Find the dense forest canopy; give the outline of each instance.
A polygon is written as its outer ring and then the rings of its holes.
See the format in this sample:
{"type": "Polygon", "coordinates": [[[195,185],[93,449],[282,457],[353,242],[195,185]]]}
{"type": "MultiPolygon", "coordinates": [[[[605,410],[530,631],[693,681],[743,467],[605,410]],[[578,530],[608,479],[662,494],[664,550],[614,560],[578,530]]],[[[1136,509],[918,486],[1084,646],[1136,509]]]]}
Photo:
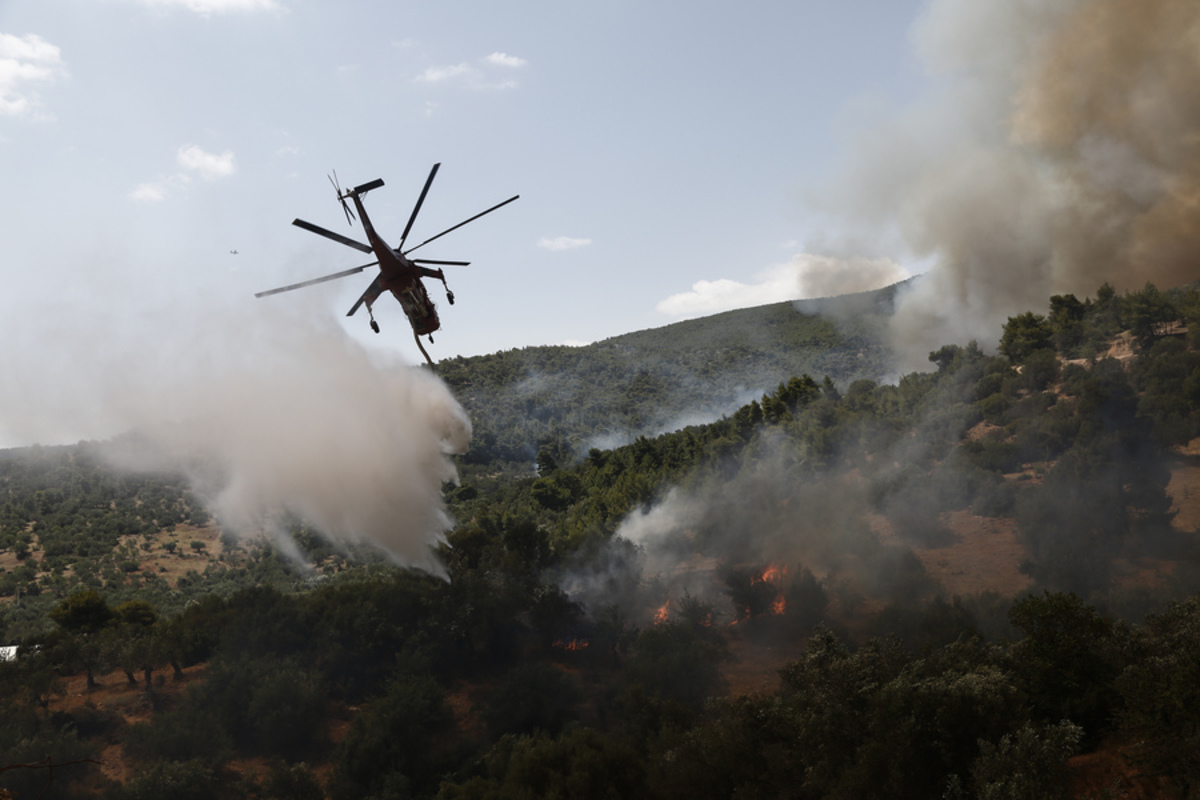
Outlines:
{"type": "Polygon", "coordinates": [[[1007,321],[994,356],[976,344],[948,345],[930,354],[932,370],[889,382],[874,316],[851,323],[781,307],[757,316],[778,338],[735,349],[734,316],[622,337],[584,349],[539,348],[441,364],[440,372],[474,416],[479,437],[445,496],[456,522],[439,554],[449,579],[395,566],[379,549],[334,547],[302,519],[279,520],[288,545],[238,536],[209,515],[188,476],[133,473],[111,467],[104,442],[0,452],[0,644],[20,643],[20,657],[0,664],[0,750],[6,763],[34,766],[0,772],[0,785],[22,798],[39,796],[47,782],[40,761],[58,764],[48,796],[132,798],[593,797],[1083,797],[1067,760],[1078,753],[1115,752],[1165,796],[1194,796],[1200,731],[1200,551],[1169,487],[1197,468],[1186,445],[1200,434],[1200,291],[1145,289],[1121,295],[1103,286],[1094,298],[1060,297],[1007,321]],[[950,591],[956,558],[1001,541],[1017,554],[1008,590],[950,591]],[[767,376],[771,383],[730,412],[653,436],[707,385],[724,401],[767,376]],[[757,691],[732,683],[731,675],[767,650],[787,653],[775,682],[757,691]],[[128,766],[120,775],[87,761],[104,755],[128,766]],[[781,372],[794,356],[819,366],[781,372]],[[629,442],[605,448],[601,438],[618,431],[629,442]]]}

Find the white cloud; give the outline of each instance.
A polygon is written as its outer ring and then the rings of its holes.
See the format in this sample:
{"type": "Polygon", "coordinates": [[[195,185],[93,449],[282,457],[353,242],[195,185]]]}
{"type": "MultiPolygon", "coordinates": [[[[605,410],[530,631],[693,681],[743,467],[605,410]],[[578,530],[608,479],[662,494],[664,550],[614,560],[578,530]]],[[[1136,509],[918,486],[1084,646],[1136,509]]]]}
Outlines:
{"type": "Polygon", "coordinates": [[[485,65],[483,69],[469,62],[462,62],[457,64],[428,67],[415,78],[416,83],[443,84],[457,83],[476,90],[507,90],[517,88],[518,82],[510,78],[494,80],[489,77],[489,68],[513,69],[524,66],[527,62],[523,59],[503,53],[497,52],[478,60],[485,65]]]}
{"type": "Polygon", "coordinates": [[[166,196],[166,185],[162,182],[156,183],[143,183],[136,187],[130,194],[130,198],[136,200],[144,202],[161,202],[166,196]]]}
{"type": "Polygon", "coordinates": [[[492,65],[513,68],[517,68],[527,65],[527,60],[500,52],[496,52],[486,57],[486,61],[492,65]]]}
{"type": "Polygon", "coordinates": [[[557,237],[543,237],[538,242],[538,246],[545,249],[553,251],[560,251],[574,249],[590,245],[592,241],[591,239],[575,238],[564,236],[557,237]]]}
{"type": "Polygon", "coordinates": [[[474,75],[475,71],[468,63],[462,63],[455,65],[430,67],[425,70],[415,79],[419,82],[438,83],[460,77],[474,75]]]}
{"type": "Polygon", "coordinates": [[[20,37],[10,34],[0,33],[0,116],[25,116],[35,114],[39,104],[36,93],[28,88],[29,84],[50,82],[65,73],[60,48],[47,42],[35,34],[28,34],[20,37]]]}
{"type": "Polygon", "coordinates": [[[177,161],[183,168],[199,173],[202,178],[209,180],[232,175],[236,172],[236,168],[232,151],[227,150],[219,155],[209,153],[194,145],[188,145],[180,148],[177,155],[177,161]]]}
{"type": "Polygon", "coordinates": [[[672,295],[655,306],[659,312],[675,317],[696,316],[796,299],[834,296],[880,288],[910,277],[908,271],[889,259],[839,258],[798,253],[787,263],[774,265],[756,275],[754,283],[743,283],[729,279],[703,280],[693,284],[691,291],[672,295]]]}
{"type": "MultiPolygon", "coordinates": [[[[179,148],[177,155],[177,163],[184,169],[196,174],[204,180],[212,180],[230,176],[236,173],[235,157],[232,151],[227,150],[218,155],[207,152],[195,145],[187,145],[179,148]]],[[[192,183],[192,177],[188,173],[179,172],[159,180],[140,184],[128,194],[131,199],[143,202],[161,202],[174,190],[185,188],[192,183]]]]}
{"type": "Polygon", "coordinates": [[[181,7],[203,16],[232,12],[249,12],[282,10],[283,6],[275,0],[142,0],[143,4],[150,6],[181,7]]]}
{"type": "Polygon", "coordinates": [[[140,184],[129,194],[129,198],[143,202],[162,202],[171,191],[184,188],[191,183],[191,178],[187,175],[180,172],[159,180],[140,184]]]}

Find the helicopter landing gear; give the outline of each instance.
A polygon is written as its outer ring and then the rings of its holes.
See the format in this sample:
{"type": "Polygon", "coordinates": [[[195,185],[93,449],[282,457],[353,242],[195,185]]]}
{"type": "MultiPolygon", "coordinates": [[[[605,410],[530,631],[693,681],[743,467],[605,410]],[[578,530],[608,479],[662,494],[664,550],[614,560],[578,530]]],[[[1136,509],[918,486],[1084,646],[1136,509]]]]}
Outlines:
{"type": "Polygon", "coordinates": [[[442,282],[447,295],[447,297],[449,304],[453,305],[455,301],[454,294],[449,288],[445,278],[444,272],[440,269],[429,272],[427,276],[432,278],[435,277],[442,282]]]}

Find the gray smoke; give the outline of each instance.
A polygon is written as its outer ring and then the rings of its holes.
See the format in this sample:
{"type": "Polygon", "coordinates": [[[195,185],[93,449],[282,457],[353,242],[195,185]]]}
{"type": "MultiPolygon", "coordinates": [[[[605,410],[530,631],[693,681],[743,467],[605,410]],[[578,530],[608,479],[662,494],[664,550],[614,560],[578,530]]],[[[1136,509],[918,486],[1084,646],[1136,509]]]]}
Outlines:
{"type": "Polygon", "coordinates": [[[931,261],[931,271],[901,296],[892,329],[902,371],[928,367],[927,354],[941,345],[977,339],[985,348],[996,342],[1006,317],[1031,309],[1043,309],[1052,294],[1089,295],[1106,281],[1119,290],[1139,289],[1148,281],[1165,288],[1196,279],[1200,241],[1200,94],[1200,5],[1192,0],[1044,0],[1026,4],[1001,0],[932,0],[914,30],[914,40],[939,89],[933,97],[858,134],[849,154],[852,165],[822,203],[865,230],[895,227],[917,257],[931,261]]]}

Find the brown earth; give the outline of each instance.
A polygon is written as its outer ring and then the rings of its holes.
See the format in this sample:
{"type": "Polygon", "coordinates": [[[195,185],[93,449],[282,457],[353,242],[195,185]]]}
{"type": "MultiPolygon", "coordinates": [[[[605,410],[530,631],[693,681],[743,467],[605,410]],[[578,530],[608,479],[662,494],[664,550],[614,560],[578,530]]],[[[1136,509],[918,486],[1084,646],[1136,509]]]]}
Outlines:
{"type": "MultiPolygon", "coordinates": [[[[52,695],[47,709],[48,713],[63,712],[69,713],[87,709],[116,714],[119,726],[150,722],[156,708],[163,710],[173,708],[190,685],[203,681],[206,663],[185,668],[182,680],[174,679],[170,669],[157,671],[153,678],[153,696],[147,692],[140,673],[138,684],[130,685],[123,671],[118,670],[96,677],[98,686],[90,690],[86,686],[86,677],[82,674],[63,679],[57,691],[52,695]]],[[[136,766],[124,751],[123,745],[110,742],[103,747],[99,760],[101,773],[108,780],[124,783],[136,772],[136,766]]],[[[332,710],[327,734],[330,742],[335,745],[343,739],[363,709],[355,706],[340,706],[332,710]]],[[[267,758],[238,758],[229,762],[227,768],[245,778],[261,781],[268,773],[269,766],[267,758]]],[[[326,784],[331,776],[333,767],[328,761],[309,765],[320,782],[326,784]]]]}
{"type": "MultiPolygon", "coordinates": [[[[153,712],[154,702],[147,693],[144,684],[130,685],[123,671],[116,670],[110,673],[96,676],[98,686],[90,690],[86,687],[86,676],[81,674],[62,679],[58,692],[51,696],[48,712],[74,712],[85,708],[117,714],[121,726],[149,721],[153,712]]],[[[183,680],[175,680],[161,671],[155,675],[154,688],[159,704],[169,707],[190,684],[202,679],[206,665],[201,664],[185,669],[183,680]]],[[[126,781],[130,774],[130,765],[124,754],[122,746],[118,744],[107,744],[101,755],[101,772],[106,778],[120,782],[126,781]]]]}
{"type": "Polygon", "coordinates": [[[1131,755],[1132,747],[1118,743],[1107,742],[1102,744],[1098,751],[1074,757],[1067,762],[1070,775],[1070,796],[1082,800],[1092,800],[1096,798],[1120,798],[1124,800],[1155,800],[1179,797],[1179,793],[1166,778],[1143,775],[1131,755]]]}

